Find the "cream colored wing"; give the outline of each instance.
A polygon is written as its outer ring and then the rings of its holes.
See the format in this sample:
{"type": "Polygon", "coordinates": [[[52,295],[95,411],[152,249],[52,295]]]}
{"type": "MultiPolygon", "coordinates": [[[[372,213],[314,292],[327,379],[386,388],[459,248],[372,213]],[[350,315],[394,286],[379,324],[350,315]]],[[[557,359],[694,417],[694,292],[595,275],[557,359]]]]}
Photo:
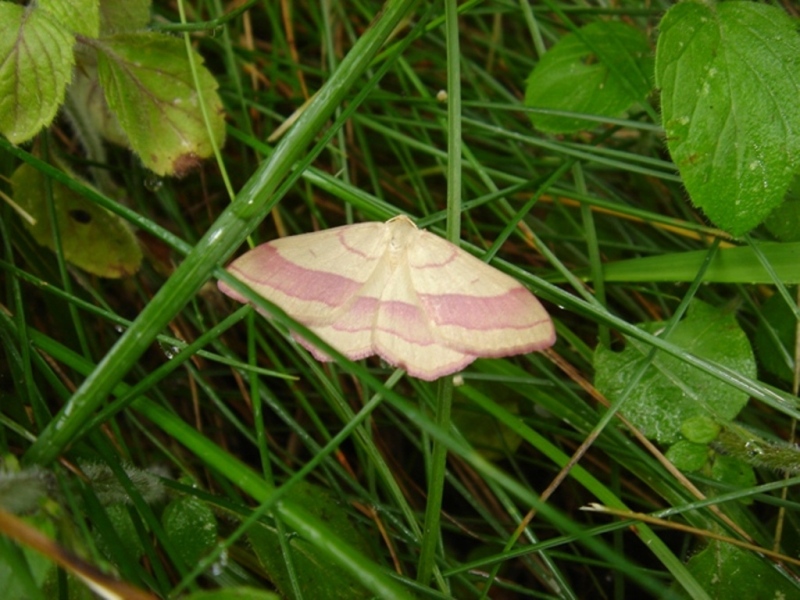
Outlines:
{"type": "Polygon", "coordinates": [[[408,248],[408,260],[411,284],[420,304],[431,323],[431,327],[446,345],[456,351],[482,357],[499,357],[541,350],[552,345],[555,340],[555,331],[550,317],[536,297],[517,281],[443,239],[424,231],[420,231],[418,240],[408,248]]]}
{"type": "Polygon", "coordinates": [[[389,363],[405,369],[410,375],[426,380],[432,380],[461,370],[474,360],[475,356],[454,349],[441,339],[436,326],[430,319],[424,307],[420,305],[419,299],[411,284],[411,272],[407,263],[400,263],[394,269],[381,297],[373,332],[373,350],[389,363]]]}
{"type": "MultiPolygon", "coordinates": [[[[228,268],[230,272],[298,321],[308,326],[327,325],[337,320],[341,315],[353,310],[356,302],[363,294],[363,289],[375,272],[385,253],[387,242],[385,224],[376,222],[359,224],[278,239],[259,246],[233,261],[228,268]]],[[[247,301],[220,281],[219,288],[226,294],[242,302],[247,301]]]]}

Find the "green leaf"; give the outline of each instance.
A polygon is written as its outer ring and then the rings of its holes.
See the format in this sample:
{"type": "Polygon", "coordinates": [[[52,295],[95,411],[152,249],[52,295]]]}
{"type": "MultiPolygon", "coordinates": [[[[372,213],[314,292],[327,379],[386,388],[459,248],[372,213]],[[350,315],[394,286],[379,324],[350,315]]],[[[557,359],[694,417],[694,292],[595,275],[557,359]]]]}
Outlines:
{"type": "MultiPolygon", "coordinates": [[[[681,425],[691,417],[706,416],[720,423],[733,419],[746,404],[749,396],[679,359],[659,352],[621,408],[622,413],[649,438],[668,444],[677,442],[681,436],[681,425]]],[[[756,377],[755,361],[749,342],[733,315],[695,300],[690,306],[686,318],[680,322],[669,337],[670,342],[701,358],[709,359],[749,377],[756,377]]],[[[641,360],[649,353],[650,347],[629,339],[628,344],[622,352],[616,352],[599,345],[593,357],[596,371],[595,386],[612,402],[627,390],[631,376],[640,368],[641,360]]],[[[641,327],[654,332],[662,327],[663,323],[651,323],[641,327]]]]}
{"type": "Polygon", "coordinates": [[[798,324],[793,311],[779,294],[775,294],[760,307],[764,320],[759,322],[754,339],[756,351],[761,365],[770,373],[790,383],[793,379],[794,373],[794,348],[798,324]]]}
{"type": "Polygon", "coordinates": [[[771,212],[764,223],[765,226],[774,237],[783,242],[800,242],[800,177],[795,177],[792,182],[789,193],[785,201],[771,212]]]}
{"type": "Polygon", "coordinates": [[[204,99],[213,135],[219,145],[223,143],[225,130],[222,104],[216,92],[217,83],[213,77],[202,65],[200,54],[194,54],[201,86],[199,93],[195,89],[184,45],[181,40],[154,33],[125,33],[102,39],[96,45],[99,78],[108,103],[128,137],[129,144],[149,169],[160,175],[183,175],[196,165],[200,159],[211,156],[213,149],[200,106],[200,95],[204,99]]]}
{"type": "MultiPolygon", "coordinates": [[[[603,276],[606,281],[689,282],[694,281],[700,268],[708,253],[703,250],[618,261],[603,265],[603,276]]],[[[751,247],[742,247],[719,249],[704,275],[703,281],[725,283],[755,283],[774,284],[773,280],[751,247]]],[[[759,243],[758,248],[784,284],[800,283],[800,243],[759,243]]]]}
{"type": "Polygon", "coordinates": [[[699,444],[707,444],[716,439],[719,434],[721,427],[715,420],[704,415],[698,415],[698,416],[690,418],[683,422],[681,426],[681,434],[689,441],[699,444]]]}
{"type": "Polygon", "coordinates": [[[74,33],[96,38],[99,34],[99,4],[99,0],[38,0],[39,8],[49,13],[66,29],[74,33]]]}
{"type": "Polygon", "coordinates": [[[709,447],[705,444],[699,444],[684,440],[680,440],[668,448],[666,454],[666,458],[672,462],[676,467],[685,472],[692,472],[699,471],[707,463],[709,452],[709,447]]]}
{"type": "Polygon", "coordinates": [[[206,503],[192,496],[184,496],[169,503],[164,510],[162,520],[165,530],[185,565],[194,566],[217,545],[218,524],[215,515],[206,503]]]}
{"type": "MultiPolygon", "coordinates": [[[[28,600],[34,596],[28,586],[34,584],[40,590],[47,578],[56,571],[56,565],[48,558],[41,553],[28,547],[12,546],[8,538],[0,540],[0,544],[9,544],[6,548],[0,547],[0,597],[6,600],[28,600]],[[10,558],[9,553],[14,553],[21,561],[15,564],[10,558]],[[27,567],[28,573],[20,572],[19,566],[27,567]]],[[[56,537],[56,527],[52,518],[42,511],[35,515],[22,518],[28,525],[36,529],[43,535],[52,539],[56,537]]]]}
{"type": "MultiPolygon", "coordinates": [[[[135,236],[126,222],[104,208],[93,203],[58,182],[51,181],[53,201],[61,239],[61,244],[65,259],[88,272],[104,277],[115,278],[131,275],[138,270],[142,257],[141,250],[135,236]]],[[[47,183],[43,175],[33,167],[26,164],[19,167],[12,177],[15,201],[36,221],[33,225],[25,221],[26,228],[38,243],[55,250],[53,233],[47,199],[47,183]]]]}
{"type": "Polygon", "coordinates": [[[45,12],[32,7],[24,7],[2,2],[0,6],[0,132],[16,145],[29,140],[42,128],[51,123],[64,99],[66,87],[69,82],[74,61],[73,49],[74,37],[45,12]]]}
{"type": "Polygon", "coordinates": [[[0,509],[14,514],[29,513],[37,509],[47,496],[49,479],[48,473],[37,468],[19,469],[20,468],[9,469],[9,461],[3,460],[3,466],[0,470],[0,509]]]}
{"type": "Polygon", "coordinates": [[[107,141],[128,148],[128,138],[115,115],[111,112],[100,84],[96,66],[89,64],[82,64],[80,69],[77,69],[72,81],[67,91],[69,102],[69,110],[78,114],[70,116],[77,117],[91,132],[95,132],[107,141]]]}
{"type": "Polygon", "coordinates": [[[103,35],[110,35],[114,33],[138,31],[145,28],[150,23],[150,14],[151,0],[103,0],[100,4],[100,29],[103,35]]]}
{"type": "MultiPolygon", "coordinates": [[[[714,459],[711,471],[711,475],[714,480],[725,484],[739,488],[746,488],[755,486],[757,482],[754,470],[749,464],[735,457],[729,456],[722,454],[717,454],[714,459]]],[[[747,500],[744,502],[750,502],[753,500],[747,500]]]]}
{"type": "MultiPolygon", "coordinates": [[[[145,549],[127,507],[122,503],[117,503],[106,507],[106,514],[113,527],[114,531],[124,547],[125,554],[135,561],[144,556],[145,549]]],[[[118,543],[117,540],[106,539],[112,535],[104,536],[102,530],[98,529],[95,535],[96,542],[100,551],[107,557],[113,557],[114,553],[111,548],[112,544],[118,543]]]]}
{"type": "Polygon", "coordinates": [[[794,22],[778,8],[752,2],[727,2],[716,4],[684,2],[672,7],[662,20],[656,60],[657,85],[661,90],[663,120],[669,150],[694,204],[701,208],[714,223],[736,235],[745,233],[763,221],[772,210],[781,203],[800,161],[800,62],[800,42],[794,22]]]}
{"type": "MultiPolygon", "coordinates": [[[[287,539],[296,578],[303,598],[350,599],[355,600],[374,597],[367,590],[359,586],[339,567],[330,562],[309,542],[287,531],[287,539]]],[[[336,497],[329,490],[304,482],[294,485],[289,494],[292,500],[323,520],[337,537],[370,555],[370,549],[350,520],[346,510],[339,503],[336,497]]],[[[260,525],[252,528],[248,534],[253,549],[272,581],[284,597],[291,598],[295,596],[276,530],[260,525]]]]}
{"type": "Polygon", "coordinates": [[[787,200],[772,211],[765,221],[765,225],[770,232],[778,239],[785,242],[795,242],[800,241],[800,199],[787,200]]]}
{"type": "Polygon", "coordinates": [[[519,415],[519,404],[518,397],[510,393],[507,388],[490,383],[477,380],[469,382],[469,385],[459,386],[454,389],[454,399],[452,409],[452,421],[466,440],[488,460],[497,461],[514,454],[522,442],[522,436],[509,427],[484,411],[470,399],[479,395],[485,402],[492,402],[511,414],[519,415]]]}
{"type": "MultiPolygon", "coordinates": [[[[574,33],[565,36],[540,60],[527,81],[525,106],[616,117],[636,102],[643,100],[651,89],[652,60],[647,39],[639,30],[619,22],[595,22],[574,33]]],[[[567,133],[595,127],[598,123],[577,118],[531,113],[530,117],[534,126],[543,131],[558,133],[567,133]]]]}
{"type": "MultiPolygon", "coordinates": [[[[733,598],[753,600],[770,600],[795,598],[797,590],[786,577],[782,576],[775,567],[753,553],[729,544],[714,541],[701,551],[692,556],[687,565],[691,573],[701,582],[711,598],[715,600],[727,600],[733,598]]],[[[687,597],[681,590],[675,589],[681,598],[687,597]]]]}

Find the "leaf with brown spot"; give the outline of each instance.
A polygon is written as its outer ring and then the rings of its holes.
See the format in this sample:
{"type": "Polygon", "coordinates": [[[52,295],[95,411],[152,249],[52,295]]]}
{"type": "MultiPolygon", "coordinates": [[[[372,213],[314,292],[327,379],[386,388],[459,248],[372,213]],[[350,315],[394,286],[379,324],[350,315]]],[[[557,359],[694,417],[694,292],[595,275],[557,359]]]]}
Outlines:
{"type": "Polygon", "coordinates": [[[185,174],[190,165],[186,164],[186,156],[196,157],[198,161],[211,155],[213,151],[212,136],[221,147],[225,136],[223,106],[216,91],[217,83],[209,71],[202,66],[202,56],[194,54],[200,82],[200,90],[195,88],[184,45],[181,40],[155,33],[143,32],[118,34],[98,41],[93,45],[96,51],[99,79],[109,107],[116,116],[122,129],[127,136],[130,146],[140,157],[146,166],[158,175],[185,174]],[[201,99],[205,103],[211,132],[206,126],[201,109],[201,99]]]}

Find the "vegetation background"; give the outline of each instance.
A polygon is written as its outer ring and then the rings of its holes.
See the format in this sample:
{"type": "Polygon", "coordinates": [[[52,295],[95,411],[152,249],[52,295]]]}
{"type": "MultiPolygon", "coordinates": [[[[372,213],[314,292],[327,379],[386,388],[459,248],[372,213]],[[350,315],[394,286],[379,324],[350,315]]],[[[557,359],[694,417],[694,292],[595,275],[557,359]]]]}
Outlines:
{"type": "Polygon", "coordinates": [[[0,589],[4,598],[91,598],[83,580],[126,597],[301,598],[730,598],[789,598],[798,596],[797,404],[798,240],[798,41],[790,5],[613,2],[606,6],[505,1],[154,2],[87,2],[0,3],[0,57],[14,57],[0,66],[0,141],[2,269],[0,400],[0,589]],[[402,212],[516,277],[542,299],[556,323],[559,341],[546,353],[475,362],[458,378],[428,384],[377,361],[318,363],[287,334],[303,327],[254,297],[271,321],[221,295],[215,284],[229,258],[262,241],[354,222],[386,219],[402,212]],[[80,560],[35,537],[41,531],[80,560]]]}

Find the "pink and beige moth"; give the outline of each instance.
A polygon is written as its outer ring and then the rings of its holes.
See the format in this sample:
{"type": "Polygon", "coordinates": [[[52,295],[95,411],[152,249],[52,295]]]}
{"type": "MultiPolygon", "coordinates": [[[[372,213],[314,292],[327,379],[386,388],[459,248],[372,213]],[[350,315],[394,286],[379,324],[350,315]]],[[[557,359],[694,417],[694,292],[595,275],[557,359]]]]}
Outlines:
{"type": "MultiPolygon", "coordinates": [[[[440,237],[420,229],[408,217],[400,215],[385,222],[367,222],[273,240],[246,253],[229,264],[228,271],[353,361],[375,355],[421,379],[431,380],[460,371],[478,357],[501,357],[546,349],[555,342],[555,331],[550,317],[537,299],[520,283],[440,237]]],[[[319,360],[328,361],[330,357],[299,336],[297,340],[319,360]]],[[[220,281],[220,291],[239,301],[247,300],[220,281]]]]}

